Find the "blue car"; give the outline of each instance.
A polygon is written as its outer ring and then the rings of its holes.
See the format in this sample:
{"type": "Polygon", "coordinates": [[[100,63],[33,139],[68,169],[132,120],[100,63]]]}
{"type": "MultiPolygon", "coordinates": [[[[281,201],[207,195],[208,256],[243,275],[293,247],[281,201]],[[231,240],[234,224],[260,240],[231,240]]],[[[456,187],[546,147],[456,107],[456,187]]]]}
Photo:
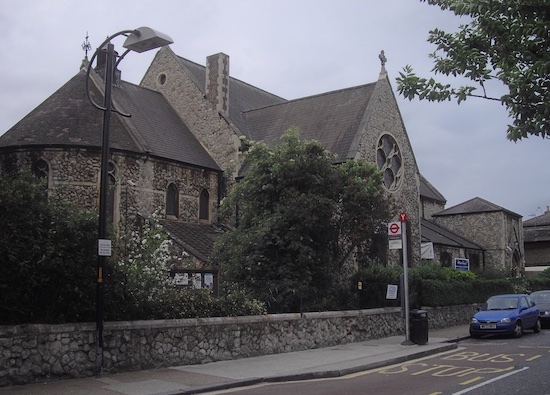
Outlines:
{"type": "Polygon", "coordinates": [[[474,314],[471,320],[469,331],[471,337],[476,338],[485,335],[512,335],[517,338],[522,337],[524,329],[532,329],[535,333],[539,333],[541,329],[541,323],[539,317],[539,309],[529,295],[523,294],[506,294],[491,296],[487,301],[483,309],[474,314]]]}

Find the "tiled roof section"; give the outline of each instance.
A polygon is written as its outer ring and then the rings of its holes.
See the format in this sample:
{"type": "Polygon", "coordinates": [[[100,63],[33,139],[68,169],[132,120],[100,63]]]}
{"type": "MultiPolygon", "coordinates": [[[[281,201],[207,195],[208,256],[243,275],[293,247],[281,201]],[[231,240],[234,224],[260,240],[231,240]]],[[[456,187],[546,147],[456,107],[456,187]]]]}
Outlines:
{"type": "Polygon", "coordinates": [[[187,251],[203,262],[208,262],[210,256],[212,252],[214,243],[222,233],[219,228],[206,224],[189,223],[176,220],[171,220],[165,219],[160,222],[173,239],[187,251]]]}
{"type": "Polygon", "coordinates": [[[127,121],[131,126],[133,136],[144,143],[143,149],[153,155],[163,158],[178,161],[196,166],[219,170],[220,168],[168,103],[162,94],[127,82],[122,82],[120,87],[113,87],[113,95],[117,104],[121,106],[124,111],[132,115],[127,121]]]}
{"type": "Polygon", "coordinates": [[[550,226],[550,209],[548,209],[545,213],[541,215],[528,220],[523,221],[523,227],[529,227],[546,226],[550,226]]]}
{"type": "Polygon", "coordinates": [[[503,212],[509,215],[517,217],[522,217],[520,215],[488,201],[478,197],[477,197],[442,211],[433,215],[434,217],[437,216],[458,215],[463,214],[473,214],[495,212],[503,212]]]}
{"type": "Polygon", "coordinates": [[[444,196],[420,173],[420,197],[427,198],[440,203],[445,204],[446,200],[444,196]]]}
{"type": "MultiPolygon", "coordinates": [[[[161,94],[126,82],[121,82],[120,87],[114,86],[112,93],[116,109],[132,116],[124,119],[114,112],[111,118],[109,142],[110,148],[148,154],[197,166],[218,170],[219,167],[174,111],[161,94]]],[[[29,146],[68,146],[101,147],[103,113],[90,104],[85,94],[85,70],[81,71],[7,132],[0,137],[0,147],[29,146]]],[[[92,98],[99,104],[103,105],[103,96],[92,81],[89,85],[92,98]]]]}
{"type": "Polygon", "coordinates": [[[526,242],[545,242],[550,241],[550,209],[543,214],[534,218],[527,220],[523,222],[524,240],[526,242]]]}
{"type": "Polygon", "coordinates": [[[423,242],[432,242],[435,244],[459,248],[464,248],[476,250],[485,250],[483,247],[429,220],[422,218],[421,221],[421,237],[423,242]]]}
{"type": "MultiPolygon", "coordinates": [[[[280,103],[286,102],[286,100],[234,78],[230,77],[229,84],[229,118],[238,128],[243,134],[247,135],[247,128],[243,116],[243,112],[249,110],[269,106],[280,103]]],[[[206,67],[193,62],[178,56],[179,62],[187,71],[197,86],[204,95],[205,92],[205,79],[206,67]]]]}
{"type": "Polygon", "coordinates": [[[546,226],[542,227],[524,227],[523,232],[524,230],[524,243],[537,242],[546,242],[550,241],[550,226],[546,226]]]}
{"type": "Polygon", "coordinates": [[[249,137],[253,140],[276,144],[283,133],[291,127],[297,127],[301,132],[301,139],[319,141],[329,151],[337,155],[337,161],[345,161],[354,155],[353,148],[353,143],[359,131],[359,127],[375,87],[374,83],[295,100],[280,104],[246,112],[245,115],[249,129],[249,137]]]}
{"type": "MultiPolygon", "coordinates": [[[[90,146],[99,148],[101,146],[103,113],[92,107],[86,96],[85,89],[85,72],[81,71],[20,121],[0,137],[0,147],[29,146],[90,146]]],[[[113,116],[111,120],[110,137],[110,147],[132,151],[140,150],[118,117],[113,116]]],[[[101,105],[104,99],[92,82],[90,88],[91,96],[101,105]]]]}

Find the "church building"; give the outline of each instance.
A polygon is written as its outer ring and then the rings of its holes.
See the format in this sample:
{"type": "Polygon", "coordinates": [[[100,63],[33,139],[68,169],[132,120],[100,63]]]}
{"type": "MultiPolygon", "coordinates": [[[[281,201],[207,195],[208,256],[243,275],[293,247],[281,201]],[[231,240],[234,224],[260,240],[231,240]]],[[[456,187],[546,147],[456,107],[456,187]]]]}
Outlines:
{"type": "MultiPolygon", "coordinates": [[[[114,226],[120,228],[133,226],[138,216],[146,217],[159,210],[164,213],[163,224],[179,246],[189,253],[197,268],[205,264],[220,229],[216,212],[222,198],[240,173],[242,162],[241,144],[246,141],[260,141],[276,145],[282,134],[292,127],[299,128],[303,140],[317,140],[336,156],[336,163],[362,158],[378,166],[383,175],[384,189],[395,201],[399,211],[407,214],[409,237],[409,265],[415,265],[421,262],[421,244],[429,242],[427,221],[436,222],[436,211],[443,211],[445,199],[421,174],[385,68],[385,57],[380,54],[381,72],[373,82],[307,97],[288,100],[230,76],[230,57],[223,53],[212,55],[201,65],[179,56],[166,46],[159,50],[138,86],[116,77],[112,91],[114,107],[131,118],[113,112],[111,121],[109,173],[109,213],[114,226]]],[[[57,91],[0,137],[0,163],[8,170],[28,165],[39,175],[46,178],[49,187],[63,186],[66,198],[86,209],[95,209],[98,204],[100,168],[102,113],[90,105],[85,90],[88,61],[84,60],[81,70],[57,91]]],[[[90,75],[89,92],[94,101],[102,102],[104,86],[101,57],[90,75]]],[[[465,239],[466,248],[456,250],[455,254],[464,254],[467,249],[483,256],[484,247],[452,232],[451,237],[465,239]]],[[[389,254],[390,264],[399,264],[399,254],[389,254]]]]}

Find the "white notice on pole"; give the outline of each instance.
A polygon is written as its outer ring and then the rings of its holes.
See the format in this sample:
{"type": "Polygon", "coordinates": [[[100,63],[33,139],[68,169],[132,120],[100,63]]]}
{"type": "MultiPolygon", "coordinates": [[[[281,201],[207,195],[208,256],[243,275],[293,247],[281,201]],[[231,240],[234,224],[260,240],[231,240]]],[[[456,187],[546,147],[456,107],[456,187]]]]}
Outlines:
{"type": "Polygon", "coordinates": [[[111,240],[105,239],[98,239],[98,255],[101,256],[111,256],[111,240]]]}
{"type": "Polygon", "coordinates": [[[397,285],[389,284],[388,283],[387,288],[386,299],[390,299],[395,300],[397,299],[397,295],[398,287],[397,285]]]}

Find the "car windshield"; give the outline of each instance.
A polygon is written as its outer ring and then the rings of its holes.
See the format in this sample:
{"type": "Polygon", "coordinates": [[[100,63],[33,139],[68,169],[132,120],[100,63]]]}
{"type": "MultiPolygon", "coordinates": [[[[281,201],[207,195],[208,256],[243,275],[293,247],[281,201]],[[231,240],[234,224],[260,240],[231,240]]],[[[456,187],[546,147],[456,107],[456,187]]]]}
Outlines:
{"type": "Polygon", "coordinates": [[[544,292],[546,293],[541,293],[539,294],[535,293],[531,295],[532,298],[535,303],[540,304],[546,303],[546,304],[550,303],[550,292],[544,292]]]}
{"type": "Polygon", "coordinates": [[[513,297],[499,297],[497,298],[492,298],[488,299],[487,304],[487,310],[500,310],[513,309],[517,309],[518,305],[518,299],[513,297]]]}

